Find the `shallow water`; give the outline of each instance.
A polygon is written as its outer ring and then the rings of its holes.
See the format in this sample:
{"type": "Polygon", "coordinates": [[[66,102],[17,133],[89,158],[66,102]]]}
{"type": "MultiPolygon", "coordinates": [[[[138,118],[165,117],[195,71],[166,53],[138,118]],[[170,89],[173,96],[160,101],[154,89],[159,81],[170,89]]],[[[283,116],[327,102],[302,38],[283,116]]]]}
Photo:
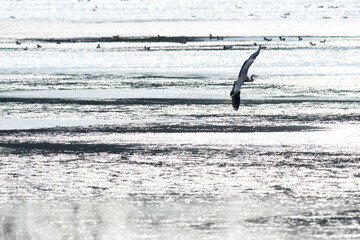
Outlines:
{"type": "MultiPolygon", "coordinates": [[[[79,38],[72,36],[48,38],[20,36],[0,38],[0,239],[71,239],[349,239],[356,239],[360,237],[359,192],[360,121],[359,36],[319,35],[315,33],[299,41],[297,35],[287,36],[285,42],[272,35],[273,41],[267,42],[261,36],[226,36],[222,39],[210,39],[208,35],[202,36],[149,38],[128,36],[99,38],[90,36],[79,38]],[[254,82],[245,84],[242,89],[240,110],[236,112],[232,110],[229,92],[243,62],[257,47],[254,42],[265,46],[248,73],[257,75],[254,82]],[[233,50],[223,50],[223,45],[231,45],[233,50]],[[145,51],[144,46],[150,47],[150,51],[145,51]],[[17,39],[22,45],[14,44],[17,39]]],[[[27,7],[30,2],[22,1],[27,7]]]]}

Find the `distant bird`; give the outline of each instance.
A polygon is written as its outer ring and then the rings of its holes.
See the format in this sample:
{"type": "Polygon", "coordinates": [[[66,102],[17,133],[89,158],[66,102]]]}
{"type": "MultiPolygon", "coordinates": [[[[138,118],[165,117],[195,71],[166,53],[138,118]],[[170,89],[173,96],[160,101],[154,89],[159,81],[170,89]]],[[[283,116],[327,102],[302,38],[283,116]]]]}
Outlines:
{"type": "Polygon", "coordinates": [[[150,49],[150,47],[144,46],[144,50],[147,51],[151,50],[150,49]]]}
{"type": "Polygon", "coordinates": [[[27,45],[24,49],[26,52],[28,49],[27,45]]]}
{"type": "Polygon", "coordinates": [[[179,42],[183,44],[185,44],[189,41],[192,41],[192,39],[188,37],[185,38],[180,41],[179,42]]]}
{"type": "Polygon", "coordinates": [[[258,43],[254,42],[254,46],[257,46],[257,44],[258,43]]]}
{"type": "Polygon", "coordinates": [[[209,34],[209,38],[212,39],[213,38],[212,34],[209,34]]]}
{"type": "Polygon", "coordinates": [[[285,41],[285,38],[281,36],[279,36],[280,41],[285,41]]]}
{"type": "Polygon", "coordinates": [[[223,48],[223,50],[231,50],[232,48],[232,46],[224,45],[223,48]]]}
{"type": "Polygon", "coordinates": [[[100,44],[98,44],[96,48],[101,48],[100,44]]]}
{"type": "Polygon", "coordinates": [[[285,13],[280,17],[284,18],[288,18],[286,17],[290,16],[290,12],[286,12],[288,13],[285,13]]]}
{"type": "Polygon", "coordinates": [[[250,78],[247,76],[248,72],[248,70],[258,55],[259,55],[261,47],[259,46],[258,50],[249,57],[243,64],[238,76],[238,79],[233,83],[233,87],[230,93],[231,99],[232,97],[232,101],[233,109],[237,111],[240,105],[240,97],[241,87],[244,83],[245,82],[253,82],[254,80],[253,75],[250,76],[250,78]]]}
{"type": "Polygon", "coordinates": [[[320,43],[325,43],[326,41],[326,39],[322,40],[320,40],[320,43]]]}
{"type": "Polygon", "coordinates": [[[42,46],[38,44],[37,43],[37,48],[42,48],[42,46]]]}
{"type": "Polygon", "coordinates": [[[310,42],[310,45],[315,46],[316,46],[316,44],[312,42],[310,42]]]}
{"type": "Polygon", "coordinates": [[[20,41],[16,41],[17,46],[18,45],[21,45],[21,42],[20,41]]]}
{"type": "Polygon", "coordinates": [[[56,44],[61,44],[61,42],[60,41],[56,41],[56,44]]]}
{"type": "Polygon", "coordinates": [[[270,38],[264,37],[264,41],[272,41],[272,38],[270,38]]]}
{"type": "Polygon", "coordinates": [[[301,41],[304,39],[300,36],[298,36],[298,40],[301,41]]]}

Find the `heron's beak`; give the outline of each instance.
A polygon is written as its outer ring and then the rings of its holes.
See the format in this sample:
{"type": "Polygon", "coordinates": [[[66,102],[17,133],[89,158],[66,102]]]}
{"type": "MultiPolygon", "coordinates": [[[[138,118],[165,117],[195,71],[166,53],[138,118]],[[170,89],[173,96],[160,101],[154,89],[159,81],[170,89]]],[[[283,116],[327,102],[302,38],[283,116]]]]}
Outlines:
{"type": "Polygon", "coordinates": [[[254,77],[257,77],[259,75],[251,75],[250,78],[250,82],[253,82],[254,81],[254,77]]]}

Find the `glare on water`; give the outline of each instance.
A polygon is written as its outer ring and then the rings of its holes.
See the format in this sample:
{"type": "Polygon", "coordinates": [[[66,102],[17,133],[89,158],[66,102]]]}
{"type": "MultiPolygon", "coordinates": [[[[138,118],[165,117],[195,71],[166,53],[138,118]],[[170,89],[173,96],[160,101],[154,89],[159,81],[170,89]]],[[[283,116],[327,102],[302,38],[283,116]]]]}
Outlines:
{"type": "Polygon", "coordinates": [[[360,121],[359,35],[335,25],[335,31],[323,36],[315,31],[299,40],[297,35],[289,34],[283,42],[274,34],[271,42],[264,40],[265,34],[252,29],[246,34],[228,34],[219,39],[208,36],[209,19],[219,26],[227,19],[237,26],[238,12],[245,14],[243,18],[255,25],[265,19],[270,29],[276,33],[276,24],[281,22],[281,32],[292,27],[291,20],[303,19],[324,25],[324,17],[339,18],[339,23],[347,25],[344,15],[356,16],[357,5],[346,0],[342,5],[302,1],[272,5],[272,1],[258,1],[261,6],[271,6],[278,10],[264,9],[282,20],[270,20],[252,13],[260,10],[253,4],[239,5],[229,1],[183,2],[178,13],[173,2],[155,7],[141,1],[64,1],[62,7],[55,2],[53,6],[66,9],[49,16],[48,1],[39,1],[35,4],[26,0],[6,3],[0,10],[7,8],[13,19],[0,14],[1,21],[10,23],[2,28],[6,37],[0,38],[0,239],[291,239],[355,239],[359,237],[359,191],[360,121]],[[249,70],[249,74],[256,74],[254,82],[243,85],[239,112],[233,112],[229,92],[242,64],[259,45],[265,46],[249,70]],[[148,26],[158,30],[159,22],[140,22],[159,19],[167,20],[161,31],[170,33],[167,38],[145,35],[99,37],[94,29],[134,25],[142,27],[136,33],[146,33],[148,26]],[[61,25],[75,27],[70,31],[44,32],[48,37],[31,35],[42,30],[34,28],[22,33],[22,21],[39,26],[50,20],[46,29],[61,25]],[[109,10],[111,3],[134,14],[109,10]],[[192,30],[187,30],[188,19],[199,18],[192,30]],[[208,32],[204,34],[175,35],[195,30],[208,32]],[[32,15],[24,15],[21,9],[34,8],[32,15]],[[170,10],[158,16],[145,14],[163,12],[163,6],[170,10]],[[127,22],[115,22],[122,16],[128,16],[127,22]],[[183,15],[190,8],[198,14],[183,15]],[[12,30],[7,26],[21,25],[12,30]],[[94,12],[90,15],[78,9],[94,12]],[[81,21],[69,17],[75,14],[81,21]],[[224,45],[233,47],[224,51],[224,45]],[[313,19],[314,14],[323,19],[313,19]],[[100,21],[94,25],[94,18],[100,21]]]}

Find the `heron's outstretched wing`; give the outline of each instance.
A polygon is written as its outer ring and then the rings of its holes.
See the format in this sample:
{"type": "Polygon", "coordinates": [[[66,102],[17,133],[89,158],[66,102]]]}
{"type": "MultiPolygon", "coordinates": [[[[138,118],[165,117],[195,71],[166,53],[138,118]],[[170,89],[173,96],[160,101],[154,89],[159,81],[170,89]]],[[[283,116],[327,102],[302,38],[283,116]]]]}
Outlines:
{"type": "Polygon", "coordinates": [[[230,95],[232,99],[232,103],[234,110],[238,110],[240,104],[240,100],[241,86],[243,85],[244,81],[238,80],[234,82],[233,87],[230,93],[230,95]]]}
{"type": "Polygon", "coordinates": [[[234,94],[230,97],[232,97],[232,103],[234,110],[235,110],[237,111],[240,105],[240,92],[239,92],[235,94],[234,94]]]}
{"type": "Polygon", "coordinates": [[[248,72],[248,70],[251,65],[259,54],[260,52],[260,48],[262,47],[259,47],[257,51],[250,56],[244,63],[242,66],[242,67],[239,73],[238,79],[243,78],[241,77],[246,77],[248,72]]]}

